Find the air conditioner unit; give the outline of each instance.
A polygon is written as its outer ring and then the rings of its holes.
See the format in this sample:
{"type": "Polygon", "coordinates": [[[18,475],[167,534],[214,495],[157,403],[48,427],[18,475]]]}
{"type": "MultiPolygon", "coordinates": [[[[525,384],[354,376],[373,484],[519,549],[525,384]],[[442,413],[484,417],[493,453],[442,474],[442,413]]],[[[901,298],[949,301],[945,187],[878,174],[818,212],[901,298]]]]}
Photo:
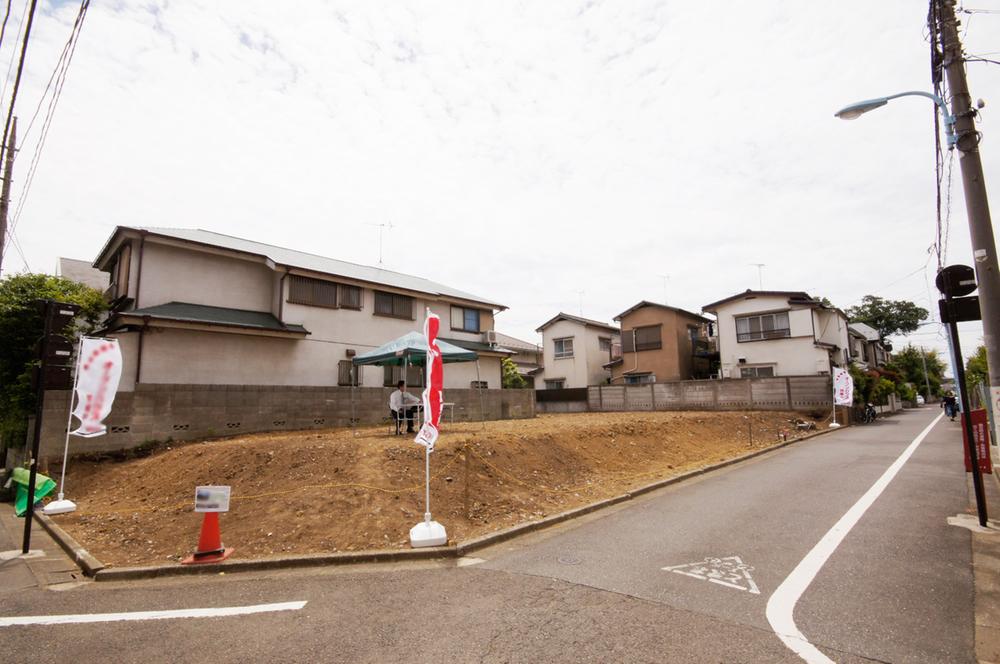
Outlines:
{"type": "Polygon", "coordinates": [[[357,354],[355,349],[349,349],[351,348],[347,349],[346,349],[345,353],[346,357],[353,357],[357,354]]]}
{"type": "Polygon", "coordinates": [[[493,330],[487,330],[482,333],[483,342],[493,346],[497,345],[497,333],[493,330]]]}

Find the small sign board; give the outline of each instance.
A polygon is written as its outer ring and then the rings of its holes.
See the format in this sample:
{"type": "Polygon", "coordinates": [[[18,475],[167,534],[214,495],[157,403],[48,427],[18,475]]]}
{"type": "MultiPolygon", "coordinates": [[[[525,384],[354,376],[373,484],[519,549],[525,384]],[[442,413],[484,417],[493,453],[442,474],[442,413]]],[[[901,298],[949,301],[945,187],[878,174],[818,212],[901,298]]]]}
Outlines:
{"type": "Polygon", "coordinates": [[[195,512],[229,512],[229,507],[231,486],[197,486],[195,494],[195,512]]]}
{"type": "MultiPolygon", "coordinates": [[[[970,412],[971,426],[981,473],[992,473],[992,465],[989,447],[988,419],[985,409],[977,409],[970,412]]],[[[963,412],[963,446],[965,453],[965,462],[966,472],[971,472],[972,468],[964,422],[965,415],[963,412]]]]}

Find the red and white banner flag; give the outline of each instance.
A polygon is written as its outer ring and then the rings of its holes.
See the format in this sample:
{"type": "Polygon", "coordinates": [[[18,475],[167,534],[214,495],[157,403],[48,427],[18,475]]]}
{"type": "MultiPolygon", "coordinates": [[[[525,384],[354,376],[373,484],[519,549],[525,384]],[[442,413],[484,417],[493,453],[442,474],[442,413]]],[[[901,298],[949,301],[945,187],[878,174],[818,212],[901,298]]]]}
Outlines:
{"type": "Polygon", "coordinates": [[[833,370],[833,384],[835,405],[853,405],[853,380],[848,370],[834,367],[833,370]]]}
{"type": "Polygon", "coordinates": [[[441,353],[436,341],[440,325],[440,318],[428,309],[424,326],[424,333],[428,349],[426,360],[426,369],[427,381],[423,396],[423,402],[424,422],[414,441],[426,447],[431,453],[438,437],[440,419],[443,408],[443,361],[441,353]]]}
{"type": "Polygon", "coordinates": [[[119,383],[123,364],[118,340],[83,337],[80,344],[80,353],[77,359],[76,396],[76,405],[72,414],[81,422],[76,430],[70,431],[72,435],[84,437],[95,437],[105,434],[107,428],[103,421],[110,413],[119,383]]]}

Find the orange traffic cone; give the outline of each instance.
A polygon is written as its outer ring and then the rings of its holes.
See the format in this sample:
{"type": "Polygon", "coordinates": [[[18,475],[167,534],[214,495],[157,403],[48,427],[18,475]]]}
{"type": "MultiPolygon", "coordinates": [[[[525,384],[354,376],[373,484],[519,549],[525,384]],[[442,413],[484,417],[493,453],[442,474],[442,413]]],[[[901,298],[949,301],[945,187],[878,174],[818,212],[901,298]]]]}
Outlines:
{"type": "Polygon", "coordinates": [[[210,563],[223,561],[233,553],[234,549],[225,547],[221,540],[218,512],[205,512],[197,550],[190,556],[181,561],[181,564],[187,564],[210,563]]]}

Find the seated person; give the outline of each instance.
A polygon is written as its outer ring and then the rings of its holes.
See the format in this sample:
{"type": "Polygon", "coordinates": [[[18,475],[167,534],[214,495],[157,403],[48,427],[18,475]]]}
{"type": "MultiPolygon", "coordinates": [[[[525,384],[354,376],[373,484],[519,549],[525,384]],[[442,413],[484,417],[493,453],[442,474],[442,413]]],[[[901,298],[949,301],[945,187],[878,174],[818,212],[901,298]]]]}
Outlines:
{"type": "Polygon", "coordinates": [[[400,425],[402,420],[405,419],[407,423],[407,433],[414,433],[414,421],[416,412],[421,408],[421,401],[416,397],[404,391],[405,382],[401,379],[397,384],[397,390],[391,393],[389,404],[392,417],[396,425],[396,434],[400,434],[400,425]]]}

